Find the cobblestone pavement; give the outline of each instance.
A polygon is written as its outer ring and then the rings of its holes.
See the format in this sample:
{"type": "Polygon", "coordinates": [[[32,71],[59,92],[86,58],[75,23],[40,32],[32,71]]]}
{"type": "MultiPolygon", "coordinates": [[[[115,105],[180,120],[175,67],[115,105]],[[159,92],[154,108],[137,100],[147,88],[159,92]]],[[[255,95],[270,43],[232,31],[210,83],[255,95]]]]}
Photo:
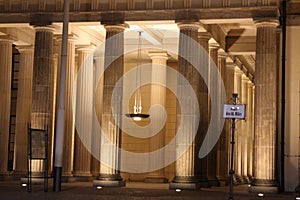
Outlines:
{"type": "MultiPolygon", "coordinates": [[[[126,183],[126,187],[120,188],[107,188],[97,189],[93,187],[91,182],[62,183],[62,192],[52,192],[52,185],[49,185],[48,192],[44,192],[43,185],[33,185],[31,194],[27,192],[27,187],[22,187],[19,181],[0,181],[0,199],[3,200],[54,200],[111,200],[118,200],[146,200],[150,199],[165,200],[187,200],[191,199],[204,200],[228,200],[228,187],[217,187],[202,189],[195,191],[182,190],[181,192],[177,192],[174,190],[168,190],[168,184],[158,184],[130,182],[126,183]]],[[[293,193],[269,194],[265,194],[263,197],[258,197],[258,195],[253,193],[248,193],[248,187],[245,185],[234,187],[234,200],[254,200],[258,199],[271,200],[283,200],[296,199],[297,194],[293,193]]]]}

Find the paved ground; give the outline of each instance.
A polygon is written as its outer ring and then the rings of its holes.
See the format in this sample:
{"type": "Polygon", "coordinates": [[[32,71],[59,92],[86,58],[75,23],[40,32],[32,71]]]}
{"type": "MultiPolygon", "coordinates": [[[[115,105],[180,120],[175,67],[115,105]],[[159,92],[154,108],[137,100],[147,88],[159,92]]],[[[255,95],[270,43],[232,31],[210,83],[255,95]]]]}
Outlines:
{"type": "MultiPolygon", "coordinates": [[[[33,185],[31,194],[27,192],[27,187],[22,187],[19,181],[0,181],[0,199],[3,200],[53,200],[102,200],[128,200],[126,199],[135,200],[147,200],[151,199],[164,200],[187,200],[191,199],[204,200],[228,200],[228,187],[215,187],[207,189],[203,189],[196,191],[189,191],[185,190],[178,192],[168,189],[168,184],[133,183],[128,182],[125,188],[107,188],[97,189],[92,187],[92,183],[81,182],[71,183],[66,183],[62,184],[62,192],[52,192],[52,185],[49,185],[49,191],[44,193],[43,186],[39,185],[33,185]]],[[[273,200],[283,200],[296,199],[297,194],[293,193],[271,194],[265,194],[264,197],[258,197],[258,195],[253,193],[248,193],[248,187],[244,184],[243,186],[234,186],[234,200],[254,200],[258,199],[273,200]]]]}

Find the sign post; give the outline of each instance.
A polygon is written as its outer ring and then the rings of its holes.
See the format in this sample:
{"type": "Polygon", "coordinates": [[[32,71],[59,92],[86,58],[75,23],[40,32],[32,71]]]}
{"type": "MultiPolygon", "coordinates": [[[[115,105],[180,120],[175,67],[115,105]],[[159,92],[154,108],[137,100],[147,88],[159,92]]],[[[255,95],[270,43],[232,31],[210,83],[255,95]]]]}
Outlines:
{"type": "Polygon", "coordinates": [[[230,168],[229,172],[230,176],[230,181],[229,185],[230,187],[229,200],[233,200],[233,177],[234,173],[235,173],[233,168],[234,156],[234,145],[235,141],[234,140],[235,120],[238,119],[245,119],[245,112],[246,108],[245,104],[237,104],[237,100],[238,94],[234,93],[233,95],[232,93],[233,100],[233,104],[224,104],[223,111],[223,118],[227,118],[232,119],[231,130],[231,153],[230,168]]]}

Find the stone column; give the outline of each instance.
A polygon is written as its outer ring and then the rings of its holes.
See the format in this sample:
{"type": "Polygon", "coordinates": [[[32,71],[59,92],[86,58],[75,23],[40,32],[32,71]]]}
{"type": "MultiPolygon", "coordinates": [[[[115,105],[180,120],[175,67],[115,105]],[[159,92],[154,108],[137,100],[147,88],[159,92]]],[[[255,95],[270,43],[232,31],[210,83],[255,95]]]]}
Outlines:
{"type": "Polygon", "coordinates": [[[99,56],[95,53],[94,60],[94,83],[95,97],[94,108],[95,110],[93,120],[92,145],[92,151],[93,153],[91,166],[91,170],[93,177],[98,177],[100,174],[100,162],[99,157],[100,159],[101,139],[101,133],[99,129],[98,128],[98,124],[101,124],[102,113],[103,103],[103,77],[99,78],[99,81],[97,78],[101,75],[99,74],[103,74],[104,66],[104,56],[99,56]]]}
{"type": "MultiPolygon", "coordinates": [[[[209,109],[209,105],[210,99],[208,91],[208,85],[207,85],[202,77],[200,77],[199,80],[199,95],[198,99],[200,111],[200,119],[197,137],[197,142],[198,140],[199,145],[201,145],[206,135],[210,121],[209,109]]],[[[202,32],[198,34],[198,42],[202,48],[201,52],[199,54],[199,59],[200,65],[203,69],[204,67],[204,73],[202,75],[207,77],[207,78],[209,82],[209,65],[210,61],[209,50],[209,41],[211,37],[208,33],[202,32]]],[[[204,188],[208,186],[208,156],[205,157],[200,159],[198,164],[199,168],[199,177],[201,184],[204,188]]]]}
{"type": "Polygon", "coordinates": [[[101,160],[105,160],[109,163],[101,163],[100,170],[100,174],[97,180],[93,181],[95,186],[115,186],[113,187],[126,186],[120,174],[119,168],[121,156],[117,149],[114,148],[115,146],[120,147],[121,143],[121,136],[122,132],[120,127],[116,124],[121,124],[122,112],[122,101],[123,85],[118,88],[115,85],[118,80],[122,77],[124,68],[124,60],[123,56],[124,48],[124,31],[126,27],[124,24],[118,24],[114,25],[105,25],[106,32],[105,61],[105,66],[108,65],[104,73],[103,90],[103,104],[101,126],[104,133],[101,134],[106,136],[101,138],[101,149],[100,154],[101,160]],[[112,100],[112,93],[114,89],[117,93],[118,98],[112,100]],[[115,121],[114,116],[116,117],[117,122],[115,121]]]}
{"type": "MultiPolygon", "coordinates": [[[[154,82],[158,82],[166,85],[166,67],[168,56],[166,52],[149,52],[149,56],[151,57],[152,61],[152,71],[151,80],[154,82]]],[[[160,104],[164,109],[166,105],[166,88],[163,86],[155,84],[151,84],[151,105],[160,104]]],[[[149,152],[151,152],[164,147],[165,145],[166,130],[164,126],[156,135],[150,138],[150,142],[149,146],[150,146],[149,152]]],[[[166,180],[164,168],[151,172],[147,176],[145,182],[154,182],[163,183],[168,181],[166,180]]],[[[149,158],[149,163],[151,169],[159,163],[164,163],[164,154],[154,156],[149,158]]],[[[151,117],[153,119],[163,121],[164,114],[162,110],[159,110],[159,112],[154,112],[151,117]]],[[[158,125],[153,123],[153,129],[156,130],[161,127],[154,127],[158,125]]]]}
{"type": "MultiPolygon", "coordinates": [[[[235,175],[234,173],[235,179],[237,184],[241,184],[243,183],[242,174],[242,139],[243,141],[242,134],[242,120],[236,120],[235,125],[235,144],[234,161],[234,165],[235,175]]],[[[241,103],[242,95],[242,78],[243,72],[237,67],[235,67],[235,74],[234,93],[237,93],[238,95],[237,103],[239,104],[241,103]]]]}
{"type": "MultiPolygon", "coordinates": [[[[240,132],[241,140],[241,156],[242,164],[241,162],[242,168],[242,175],[243,183],[249,183],[248,172],[248,147],[247,149],[248,143],[248,129],[247,131],[248,126],[247,125],[248,121],[248,117],[251,117],[246,114],[247,118],[246,120],[242,120],[240,121],[241,125],[241,134],[240,132]]],[[[248,100],[248,82],[249,80],[245,74],[242,75],[241,95],[241,102],[239,103],[246,104],[247,106],[248,100]]]]}
{"type": "Polygon", "coordinates": [[[255,123],[254,161],[254,178],[250,191],[257,192],[257,191],[266,192],[278,192],[278,185],[276,179],[276,157],[277,117],[277,86],[278,82],[276,58],[277,53],[276,50],[276,28],[278,25],[277,21],[260,21],[256,23],[257,30],[256,49],[255,85],[255,108],[254,115],[255,123]]]}
{"type": "Polygon", "coordinates": [[[33,61],[34,51],[33,46],[20,46],[17,47],[20,54],[20,64],[18,84],[17,102],[16,115],[16,122],[15,145],[15,168],[14,173],[23,176],[27,174],[28,166],[27,156],[28,144],[28,125],[30,121],[32,95],[33,61]]]}
{"type": "Polygon", "coordinates": [[[248,97],[246,110],[247,120],[247,162],[248,166],[247,171],[247,175],[250,181],[252,181],[253,175],[253,156],[254,136],[254,111],[253,113],[254,107],[254,85],[249,79],[248,84],[248,97]]]}
{"type": "Polygon", "coordinates": [[[84,117],[80,118],[76,118],[76,124],[80,124],[80,127],[76,127],[74,154],[74,169],[73,174],[77,180],[84,181],[88,181],[92,180],[91,167],[91,155],[87,148],[85,145],[91,144],[92,137],[93,97],[92,99],[94,90],[93,85],[94,84],[93,77],[93,56],[91,47],[87,46],[78,49],[78,72],[80,76],[78,76],[77,85],[76,98],[77,96],[76,105],[76,112],[82,112],[84,117]],[[83,133],[87,136],[83,138],[79,136],[78,132],[83,133]],[[84,139],[84,143],[82,142],[84,139]]]}
{"type": "MultiPolygon", "coordinates": [[[[226,185],[228,182],[228,174],[229,170],[228,166],[229,162],[228,163],[229,144],[230,130],[227,129],[226,122],[229,120],[225,120],[225,123],[217,145],[217,175],[217,179],[220,185],[226,185]]],[[[226,53],[223,52],[218,54],[218,65],[221,75],[225,89],[227,90],[226,86],[227,76],[227,72],[226,61],[227,57],[226,53]]],[[[223,114],[223,104],[222,106],[220,101],[219,116],[221,117],[223,114]]],[[[221,92],[220,89],[218,91],[221,96],[221,92]]],[[[221,82],[219,86],[220,87],[222,83],[221,82]]]]}
{"type": "Polygon", "coordinates": [[[33,83],[32,103],[31,122],[32,128],[43,129],[50,124],[51,106],[52,98],[50,94],[51,92],[51,88],[53,72],[52,67],[53,42],[53,33],[54,29],[49,26],[45,26],[41,27],[36,25],[35,29],[36,33],[34,55],[33,83]]]}
{"type": "Polygon", "coordinates": [[[74,112],[72,105],[74,94],[73,95],[75,84],[75,40],[69,37],[68,42],[68,46],[66,72],[65,93],[65,106],[64,104],[65,112],[65,122],[64,133],[63,156],[63,164],[62,173],[63,179],[67,179],[64,181],[72,181],[73,172],[74,154],[74,141],[75,125],[74,112]]]}
{"type": "MultiPolygon", "coordinates": [[[[183,56],[188,57],[192,59],[197,59],[200,52],[191,51],[189,44],[183,36],[186,36],[196,41],[198,40],[198,34],[199,24],[195,23],[179,23],[178,25],[180,30],[179,45],[178,67],[178,71],[189,81],[194,90],[197,95],[201,95],[199,93],[201,85],[199,84],[200,80],[200,75],[187,60],[184,59],[183,56]]],[[[199,180],[199,167],[195,167],[199,162],[197,149],[198,139],[196,138],[183,154],[176,160],[175,165],[175,177],[170,184],[170,188],[173,189],[179,188],[184,189],[196,189],[200,187],[199,180]]],[[[193,113],[189,114],[185,114],[183,117],[190,119],[190,123],[182,124],[179,125],[184,127],[183,130],[187,131],[187,135],[191,135],[194,130],[194,119],[195,117],[193,113]]],[[[182,91],[184,86],[179,79],[177,87],[177,93],[179,94],[177,98],[181,98],[183,102],[189,102],[188,95],[181,95],[182,93],[187,91],[182,91]]],[[[185,141],[180,141],[176,140],[176,153],[178,153],[178,150],[186,145],[185,141]]],[[[179,123],[182,114],[180,111],[180,106],[177,106],[177,123],[179,123]]],[[[198,135],[202,134],[199,127],[198,131],[198,135]]],[[[196,107],[192,103],[191,110],[196,107]]],[[[188,137],[186,141],[190,140],[188,137]]]]}
{"type": "MultiPolygon", "coordinates": [[[[210,186],[217,186],[219,185],[219,181],[218,183],[216,175],[217,169],[217,146],[214,146],[214,147],[208,155],[208,168],[207,166],[208,172],[208,182],[210,186]]],[[[210,67],[218,67],[218,50],[219,48],[217,44],[213,44],[209,46],[210,63],[210,67]]],[[[216,85],[217,86],[211,85],[211,79],[213,79],[213,78],[209,70],[209,82],[208,84],[209,86],[212,90],[208,92],[218,92],[219,88],[218,87],[220,86],[216,85]]],[[[211,107],[211,100],[209,96],[207,100],[208,102],[208,114],[209,120],[211,117],[211,110],[210,105],[211,107]]],[[[217,119],[211,119],[214,120],[209,122],[212,123],[218,123],[221,121],[217,119]]],[[[210,137],[211,140],[214,138],[210,137]]]]}
{"type": "MultiPolygon", "coordinates": [[[[48,152],[49,164],[51,159],[51,153],[52,130],[51,121],[52,123],[53,107],[53,81],[54,77],[53,68],[53,34],[54,28],[51,26],[35,26],[35,37],[34,60],[33,74],[32,91],[32,98],[31,121],[31,127],[35,129],[43,129],[48,128],[48,132],[49,150],[48,152]]],[[[33,176],[43,176],[42,173],[44,170],[44,164],[43,160],[33,160],[31,163],[32,166],[33,176]]]]}
{"type": "Polygon", "coordinates": [[[0,161],[1,159],[0,166],[0,175],[8,175],[7,166],[8,168],[8,153],[9,131],[10,122],[11,96],[11,84],[12,62],[12,40],[0,39],[0,92],[1,96],[0,101],[0,111],[1,115],[0,122],[0,161]]]}

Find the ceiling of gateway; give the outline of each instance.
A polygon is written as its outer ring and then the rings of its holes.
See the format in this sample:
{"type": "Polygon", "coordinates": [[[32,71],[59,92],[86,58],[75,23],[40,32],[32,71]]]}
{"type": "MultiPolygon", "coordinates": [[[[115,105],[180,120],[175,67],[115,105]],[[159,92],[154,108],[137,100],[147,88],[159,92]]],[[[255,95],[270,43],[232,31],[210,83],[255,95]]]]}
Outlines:
{"type": "MultiPolygon", "coordinates": [[[[229,61],[234,62],[240,67],[253,75],[255,66],[256,31],[255,22],[258,19],[274,19],[279,21],[280,11],[280,1],[276,0],[250,0],[246,1],[242,0],[205,0],[201,1],[197,0],[112,0],[69,0],[70,4],[70,27],[69,32],[70,36],[77,46],[82,46],[91,45],[95,47],[104,42],[105,38],[105,30],[101,23],[110,22],[114,20],[122,20],[130,26],[125,33],[125,45],[137,45],[137,31],[143,31],[143,48],[161,48],[165,45],[178,45],[179,30],[177,24],[178,21],[193,19],[197,21],[202,26],[199,30],[199,34],[208,33],[212,39],[208,42],[214,46],[218,45],[221,52],[226,52],[230,57],[229,61]]],[[[50,0],[46,1],[36,0],[0,0],[0,38],[10,37],[16,45],[32,45],[34,42],[34,28],[28,24],[45,14],[55,28],[55,36],[59,38],[62,32],[63,6],[63,0],[50,0]]],[[[299,25],[300,0],[294,0],[292,1],[287,1],[287,9],[288,13],[287,20],[287,25],[299,25]]],[[[133,60],[136,55],[130,54],[133,60]]],[[[176,54],[170,56],[176,59],[176,54]]],[[[147,51],[143,51],[145,58],[147,51]]]]}
{"type": "MultiPolygon", "coordinates": [[[[199,22],[202,26],[199,30],[199,34],[210,32],[211,39],[210,39],[209,43],[214,46],[218,45],[221,51],[226,51],[232,60],[240,59],[240,64],[243,65],[253,76],[255,53],[255,40],[256,30],[255,25],[252,19],[236,19],[235,21],[227,20],[229,21],[223,20],[219,21],[215,20],[200,20],[199,22]]],[[[129,27],[125,32],[125,45],[133,45],[137,46],[138,31],[142,31],[142,40],[143,48],[148,50],[155,49],[164,49],[166,45],[175,47],[178,46],[179,36],[179,30],[175,20],[167,20],[165,21],[126,21],[129,27]]],[[[71,22],[70,25],[69,32],[70,38],[74,41],[77,46],[84,46],[91,45],[96,47],[105,41],[105,36],[106,32],[104,26],[99,23],[101,22],[71,22]]],[[[30,45],[34,44],[34,28],[27,23],[12,23],[8,24],[0,24],[0,37],[11,37],[16,45],[30,45]]],[[[55,37],[60,37],[62,30],[62,23],[53,23],[53,27],[55,27],[55,37]]],[[[131,54],[125,59],[132,59],[136,58],[136,55],[131,54]]],[[[170,52],[170,57],[177,60],[177,55],[170,52]]],[[[147,58],[146,50],[143,53],[143,58],[147,58]]]]}

